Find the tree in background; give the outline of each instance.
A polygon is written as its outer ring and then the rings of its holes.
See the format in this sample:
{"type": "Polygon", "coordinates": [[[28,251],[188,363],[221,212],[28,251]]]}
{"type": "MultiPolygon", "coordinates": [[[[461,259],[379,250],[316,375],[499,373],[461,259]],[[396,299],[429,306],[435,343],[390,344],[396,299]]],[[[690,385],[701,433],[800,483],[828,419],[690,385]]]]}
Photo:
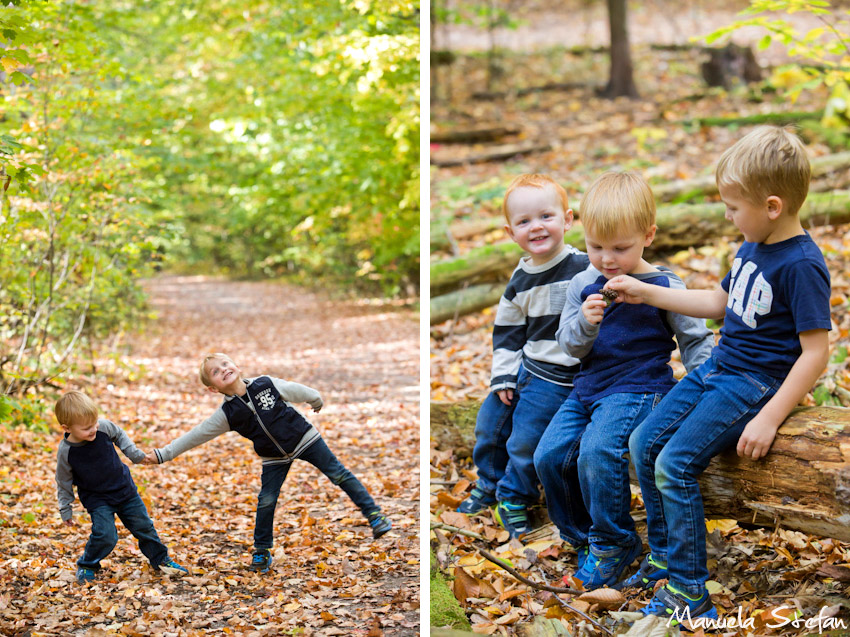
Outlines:
{"type": "Polygon", "coordinates": [[[627,5],[626,0],[607,0],[610,36],[610,70],[609,81],[601,93],[605,97],[613,98],[622,96],[634,98],[639,97],[633,78],[633,71],[627,25],[627,5]]]}

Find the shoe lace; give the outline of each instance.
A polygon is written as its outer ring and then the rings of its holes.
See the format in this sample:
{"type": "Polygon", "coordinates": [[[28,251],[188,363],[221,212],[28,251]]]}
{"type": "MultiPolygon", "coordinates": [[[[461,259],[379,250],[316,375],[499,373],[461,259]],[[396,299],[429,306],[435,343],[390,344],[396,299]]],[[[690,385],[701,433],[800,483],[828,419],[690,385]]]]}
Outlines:
{"type": "Polygon", "coordinates": [[[252,564],[261,564],[265,562],[268,558],[268,552],[262,552],[254,553],[252,559],[252,564]]]}
{"type": "Polygon", "coordinates": [[[661,612],[668,614],[672,611],[657,595],[652,598],[648,606],[644,608],[643,612],[648,615],[657,615],[661,612]]]}

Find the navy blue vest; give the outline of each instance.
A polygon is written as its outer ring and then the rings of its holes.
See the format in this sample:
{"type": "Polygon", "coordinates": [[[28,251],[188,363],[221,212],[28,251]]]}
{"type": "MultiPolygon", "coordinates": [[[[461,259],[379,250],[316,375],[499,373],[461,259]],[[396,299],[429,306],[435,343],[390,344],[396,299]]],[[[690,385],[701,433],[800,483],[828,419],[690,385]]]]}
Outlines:
{"type": "Polygon", "coordinates": [[[128,467],[120,459],[113,443],[105,432],[98,431],[95,440],[78,445],[70,443],[68,458],[72,471],[73,482],[76,486],[79,498],[83,506],[89,511],[104,505],[118,505],[132,497],[137,491],[128,467]]]}
{"type": "Polygon", "coordinates": [[[256,410],[256,415],[239,396],[225,401],[222,407],[231,430],[236,432],[253,442],[255,452],[262,457],[283,457],[293,452],[304,435],[312,426],[302,415],[284,401],[271,379],[267,376],[259,376],[247,387],[248,395],[256,410]]]}

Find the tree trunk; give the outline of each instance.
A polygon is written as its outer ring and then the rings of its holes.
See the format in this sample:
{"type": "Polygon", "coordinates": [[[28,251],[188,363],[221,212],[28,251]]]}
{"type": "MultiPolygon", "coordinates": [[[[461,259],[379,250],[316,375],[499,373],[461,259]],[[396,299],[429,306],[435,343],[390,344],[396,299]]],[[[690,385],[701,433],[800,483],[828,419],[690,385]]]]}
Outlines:
{"type": "Polygon", "coordinates": [[[609,82],[602,94],[605,97],[613,98],[623,96],[633,98],[639,97],[633,79],[633,69],[631,60],[627,26],[627,5],[626,0],[607,0],[609,19],[611,46],[611,61],[609,82]]]}
{"type": "MultiPolygon", "coordinates": [[[[724,235],[739,236],[733,224],[725,219],[725,206],[721,203],[681,204],[658,207],[656,220],[658,229],[655,239],[646,253],[651,259],[656,254],[705,245],[724,235]]],[[[432,297],[451,291],[463,283],[477,283],[485,281],[506,280],[506,274],[512,271],[523,252],[512,241],[476,249],[461,257],[439,261],[432,264],[430,270],[432,297]]],[[[800,218],[805,225],[825,223],[838,224],[850,221],[850,191],[837,191],[810,194],[800,212],[800,218]]],[[[583,229],[574,226],[567,235],[566,242],[583,249],[584,245],[583,229]]]]}
{"type": "Polygon", "coordinates": [[[492,306],[498,303],[505,287],[502,282],[488,283],[467,287],[447,294],[432,298],[430,304],[430,324],[439,323],[457,316],[463,316],[492,306]]]}
{"type": "MultiPolygon", "coordinates": [[[[769,454],[759,461],[739,458],[733,449],[713,459],[700,481],[706,517],[735,519],[741,522],[772,526],[777,523],[788,528],[823,537],[831,537],[850,543],[850,409],[835,407],[802,407],[794,410],[781,427],[769,454]]],[[[470,400],[457,403],[431,402],[431,435],[441,449],[454,448],[458,456],[470,456],[474,440],[474,427],[479,401],[470,400]]]]}

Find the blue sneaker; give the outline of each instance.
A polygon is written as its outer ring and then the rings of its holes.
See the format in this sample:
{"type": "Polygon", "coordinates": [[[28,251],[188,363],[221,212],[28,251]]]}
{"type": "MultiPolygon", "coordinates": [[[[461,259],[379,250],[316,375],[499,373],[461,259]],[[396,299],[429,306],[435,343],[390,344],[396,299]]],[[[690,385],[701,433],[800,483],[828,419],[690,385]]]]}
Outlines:
{"type": "Polygon", "coordinates": [[[367,519],[372,529],[373,538],[376,539],[382,536],[392,529],[392,524],[388,518],[379,511],[374,511],[368,515],[367,519]]]}
{"type": "Polygon", "coordinates": [[[584,544],[575,548],[577,555],[577,571],[580,571],[583,567],[585,563],[590,552],[589,544],[584,544]]]}
{"type": "Polygon", "coordinates": [[[76,573],[76,579],[79,584],[84,584],[92,581],[96,579],[96,570],[86,567],[78,567],[76,573]]]}
{"type": "Polygon", "coordinates": [[[617,582],[625,568],[631,564],[641,551],[641,542],[637,542],[628,548],[623,548],[612,545],[596,545],[597,550],[607,552],[617,550],[613,554],[603,557],[595,555],[592,549],[579,570],[575,574],[574,579],[579,580],[582,584],[585,590],[589,591],[606,586],[611,586],[617,582]]]}
{"type": "Polygon", "coordinates": [[[527,507],[523,504],[502,501],[495,507],[494,514],[497,522],[506,530],[507,530],[512,538],[516,538],[532,530],[528,515],[527,507]]]}
{"type": "Polygon", "coordinates": [[[273,560],[270,549],[255,549],[249,569],[255,571],[262,573],[265,573],[269,571],[273,560]]]}
{"type": "Polygon", "coordinates": [[[457,511],[468,515],[475,514],[486,510],[496,504],[496,498],[490,493],[486,492],[475,486],[468,497],[457,507],[457,511]]]}
{"type": "Polygon", "coordinates": [[[180,565],[170,558],[167,559],[156,567],[159,571],[169,575],[181,576],[190,573],[187,569],[180,565]]]}
{"type": "Polygon", "coordinates": [[[699,618],[718,619],[717,609],[713,605],[708,591],[704,589],[702,595],[697,598],[691,597],[668,584],[658,590],[648,605],[639,611],[645,615],[655,615],[668,619],[668,626],[675,626],[685,621],[699,618]]]}
{"type": "Polygon", "coordinates": [[[638,571],[629,577],[622,580],[611,587],[621,591],[626,588],[631,588],[652,589],[659,580],[668,578],[667,563],[656,561],[651,554],[646,556],[641,563],[638,571]]]}

